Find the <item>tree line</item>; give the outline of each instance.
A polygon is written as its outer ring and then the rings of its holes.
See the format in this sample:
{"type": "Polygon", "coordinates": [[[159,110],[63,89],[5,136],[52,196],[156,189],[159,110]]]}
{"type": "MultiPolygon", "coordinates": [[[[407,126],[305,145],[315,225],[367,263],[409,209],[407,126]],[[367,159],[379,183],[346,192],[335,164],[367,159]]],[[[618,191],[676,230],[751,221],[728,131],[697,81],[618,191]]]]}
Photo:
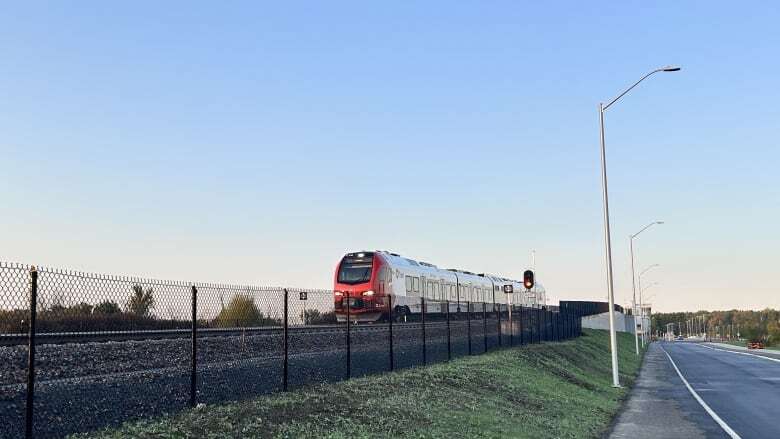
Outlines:
{"type": "Polygon", "coordinates": [[[709,337],[718,337],[735,339],[760,340],[769,345],[780,345],[780,311],[768,308],[760,311],[744,310],[708,311],[665,313],[656,313],[652,315],[652,329],[665,333],[667,324],[673,324],[675,335],[684,335],[688,334],[686,322],[694,321],[694,333],[700,333],[704,327],[709,337]]]}
{"type": "MultiPolygon", "coordinates": [[[[54,298],[53,303],[45,306],[39,306],[36,314],[37,332],[111,331],[136,330],[183,329],[191,327],[191,320],[173,312],[160,309],[153,287],[144,289],[141,285],[133,285],[126,300],[122,304],[112,300],[104,300],[94,305],[84,302],[67,305],[61,298],[54,298]]],[[[211,319],[198,319],[199,326],[220,328],[237,327],[273,326],[282,325],[282,319],[278,316],[268,316],[261,311],[251,296],[239,294],[232,297],[227,305],[223,304],[217,316],[211,319]]],[[[29,317],[29,309],[0,310],[0,333],[24,333],[28,331],[29,317]]],[[[310,309],[300,313],[300,322],[309,325],[335,323],[336,319],[334,311],[322,312],[316,309],[310,309]]],[[[183,315],[188,315],[189,308],[183,315]]]]}

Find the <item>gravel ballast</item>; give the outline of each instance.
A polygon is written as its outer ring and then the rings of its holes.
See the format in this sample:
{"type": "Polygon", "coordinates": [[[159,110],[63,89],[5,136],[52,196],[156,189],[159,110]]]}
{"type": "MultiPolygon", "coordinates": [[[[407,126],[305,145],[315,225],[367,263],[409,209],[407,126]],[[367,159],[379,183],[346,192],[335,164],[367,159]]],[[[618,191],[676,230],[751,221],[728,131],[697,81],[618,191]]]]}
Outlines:
{"type": "MultiPolygon", "coordinates": [[[[100,342],[38,345],[36,349],[36,376],[34,422],[36,438],[56,437],[118,425],[126,421],[175,413],[189,406],[190,398],[191,342],[190,338],[175,338],[113,342],[100,342]]],[[[283,337],[280,330],[259,334],[202,337],[198,339],[197,398],[198,403],[212,404],[244,399],[281,390],[283,379],[283,337]]],[[[293,388],[321,382],[343,380],[346,376],[346,332],[342,327],[308,332],[290,331],[288,338],[288,384],[293,388]]],[[[0,438],[24,438],[27,346],[0,346],[0,438]]],[[[389,334],[386,326],[355,326],[351,332],[351,376],[359,376],[383,372],[389,369],[389,334]]],[[[419,323],[394,326],[394,366],[399,369],[423,364],[422,333],[419,323]]],[[[429,364],[447,359],[447,330],[440,321],[426,327],[426,359],[429,364]]],[[[467,355],[466,322],[456,321],[451,324],[450,341],[453,355],[467,355]]],[[[473,354],[484,351],[483,321],[475,319],[472,323],[471,341],[473,354]]],[[[498,345],[497,321],[488,319],[488,348],[498,345]]]]}

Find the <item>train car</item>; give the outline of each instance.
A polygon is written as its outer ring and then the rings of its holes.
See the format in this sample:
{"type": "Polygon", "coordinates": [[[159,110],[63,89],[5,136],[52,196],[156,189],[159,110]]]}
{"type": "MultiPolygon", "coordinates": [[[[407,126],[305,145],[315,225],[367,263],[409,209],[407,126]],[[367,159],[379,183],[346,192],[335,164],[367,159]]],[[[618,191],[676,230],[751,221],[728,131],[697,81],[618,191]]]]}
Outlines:
{"type": "Polygon", "coordinates": [[[426,302],[426,314],[441,315],[447,312],[446,305],[449,301],[450,313],[466,312],[469,308],[473,311],[482,311],[484,302],[488,311],[493,311],[495,304],[511,303],[526,306],[539,306],[545,289],[539,284],[529,292],[525,291],[521,282],[497,276],[454,269],[442,269],[432,264],[403,257],[398,254],[384,251],[365,251],[346,254],[337,265],[334,277],[334,305],[338,322],[346,321],[348,307],[351,322],[373,322],[385,320],[391,317],[390,309],[392,305],[394,319],[404,321],[410,316],[419,315],[422,309],[422,297],[426,302]],[[515,292],[510,299],[502,290],[505,284],[512,284],[515,292]]]}

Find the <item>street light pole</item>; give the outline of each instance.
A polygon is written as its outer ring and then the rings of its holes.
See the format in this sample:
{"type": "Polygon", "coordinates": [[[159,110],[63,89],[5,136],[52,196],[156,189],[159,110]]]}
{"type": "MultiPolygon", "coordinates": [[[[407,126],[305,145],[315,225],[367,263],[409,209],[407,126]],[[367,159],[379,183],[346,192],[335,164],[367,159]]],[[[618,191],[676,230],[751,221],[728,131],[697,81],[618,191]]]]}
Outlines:
{"type": "Polygon", "coordinates": [[[643,294],[643,290],[641,284],[641,279],[644,274],[653,268],[660,266],[660,264],[654,264],[644,269],[638,276],[638,281],[640,301],[640,318],[642,330],[642,339],[641,337],[642,344],[643,349],[646,342],[645,334],[644,319],[643,294]]]}
{"type": "MultiPolygon", "coordinates": [[[[637,310],[636,305],[636,290],[635,273],[634,262],[635,262],[633,241],[641,233],[652,226],[658,224],[663,224],[663,221],[654,221],[644,227],[636,233],[629,236],[630,244],[631,267],[632,281],[632,292],[633,310],[635,314],[637,310]]],[[[639,356],[639,340],[636,320],[634,326],[635,340],[635,345],[636,355],[639,356]]],[[[644,340],[644,320],[641,319],[643,335],[643,342],[644,340]]],[[[641,298],[640,300],[640,309],[641,307],[641,298]]],[[[636,313],[633,317],[636,319],[636,313]]],[[[639,314],[642,314],[641,309],[639,314]]]]}
{"type": "Polygon", "coordinates": [[[611,237],[609,220],[608,191],[605,145],[604,112],[614,103],[648,77],[657,72],[665,72],[680,71],[679,67],[668,66],[654,70],[645,75],[607,104],[599,103],[600,125],[600,143],[602,183],[603,213],[604,219],[604,235],[606,266],[609,311],[610,341],[612,364],[613,387],[620,387],[618,365],[617,345],[615,328],[614,309],[614,291],[611,246],[611,237]]]}
{"type": "Polygon", "coordinates": [[[606,163],[605,144],[604,115],[605,108],[603,103],[599,103],[600,123],[601,163],[602,177],[602,186],[604,229],[605,253],[606,260],[608,296],[610,339],[613,387],[620,387],[618,365],[617,344],[615,328],[614,307],[614,292],[611,247],[611,237],[609,219],[608,192],[606,163]]]}

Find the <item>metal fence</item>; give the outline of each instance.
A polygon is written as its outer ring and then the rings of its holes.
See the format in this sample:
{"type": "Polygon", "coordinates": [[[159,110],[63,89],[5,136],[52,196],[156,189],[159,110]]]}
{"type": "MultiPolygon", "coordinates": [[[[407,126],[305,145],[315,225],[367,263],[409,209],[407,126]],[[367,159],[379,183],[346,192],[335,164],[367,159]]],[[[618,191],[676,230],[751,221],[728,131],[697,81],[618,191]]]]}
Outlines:
{"type": "Polygon", "coordinates": [[[0,263],[0,414],[1,438],[60,437],[72,433],[97,429],[135,419],[173,413],[194,405],[232,401],[317,383],[334,381],[450,360],[455,357],[478,354],[502,347],[567,339],[580,335],[580,312],[574,304],[560,311],[485,303],[435,301],[420,298],[410,307],[423,311],[415,314],[391,314],[382,324],[355,324],[350,317],[339,324],[334,311],[333,291],[177,282],[91,274],[0,263]]]}

